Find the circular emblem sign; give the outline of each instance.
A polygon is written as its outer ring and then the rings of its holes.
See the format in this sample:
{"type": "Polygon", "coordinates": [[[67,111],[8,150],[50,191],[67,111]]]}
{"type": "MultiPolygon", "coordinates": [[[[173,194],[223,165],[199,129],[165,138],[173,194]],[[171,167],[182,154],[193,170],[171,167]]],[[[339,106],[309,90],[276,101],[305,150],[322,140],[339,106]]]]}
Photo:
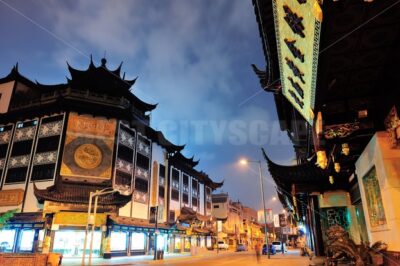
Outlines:
{"type": "Polygon", "coordinates": [[[82,144],[76,148],[74,155],[74,159],[77,165],[82,168],[85,169],[93,169],[99,166],[102,161],[102,153],[101,151],[96,145],[92,144],[82,144]]]}

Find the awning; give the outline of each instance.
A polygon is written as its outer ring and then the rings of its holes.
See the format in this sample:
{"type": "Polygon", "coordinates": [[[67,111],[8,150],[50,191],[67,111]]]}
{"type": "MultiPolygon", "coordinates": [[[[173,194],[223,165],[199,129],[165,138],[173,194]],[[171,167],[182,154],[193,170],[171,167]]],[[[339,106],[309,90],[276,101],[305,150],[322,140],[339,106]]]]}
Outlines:
{"type": "Polygon", "coordinates": [[[27,213],[15,213],[13,217],[10,218],[4,226],[4,228],[43,228],[45,223],[45,218],[43,218],[43,214],[40,212],[32,212],[27,213]]]}
{"type": "MultiPolygon", "coordinates": [[[[111,220],[112,224],[112,228],[115,230],[130,230],[135,231],[154,232],[155,230],[155,224],[151,223],[147,220],[129,217],[110,215],[109,218],[111,220]]],[[[168,233],[169,229],[170,231],[172,227],[165,223],[159,223],[158,222],[157,227],[162,233],[168,233]]]]}

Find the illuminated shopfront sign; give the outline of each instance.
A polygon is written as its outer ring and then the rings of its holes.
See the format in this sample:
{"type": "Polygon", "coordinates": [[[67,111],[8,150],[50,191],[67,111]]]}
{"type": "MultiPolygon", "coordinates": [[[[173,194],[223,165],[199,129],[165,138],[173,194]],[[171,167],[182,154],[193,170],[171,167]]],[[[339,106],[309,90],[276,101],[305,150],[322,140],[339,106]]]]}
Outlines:
{"type": "Polygon", "coordinates": [[[282,88],[282,92],[289,101],[299,112],[309,124],[313,125],[314,116],[313,112],[315,97],[319,48],[319,41],[322,17],[322,11],[317,0],[297,1],[273,0],[274,18],[280,69],[280,76],[282,88]]]}

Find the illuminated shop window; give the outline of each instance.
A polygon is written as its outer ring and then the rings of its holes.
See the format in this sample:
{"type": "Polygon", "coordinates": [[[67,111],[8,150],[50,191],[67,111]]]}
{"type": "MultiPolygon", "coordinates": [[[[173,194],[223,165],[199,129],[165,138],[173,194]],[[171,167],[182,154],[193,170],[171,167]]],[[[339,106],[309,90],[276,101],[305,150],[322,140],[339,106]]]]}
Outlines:
{"type": "Polygon", "coordinates": [[[144,250],[145,248],[145,234],[143,233],[132,233],[131,242],[131,250],[144,250]]]}
{"type": "Polygon", "coordinates": [[[164,234],[159,234],[161,235],[157,235],[157,250],[165,250],[167,241],[167,238],[168,236],[164,234]]]}
{"type": "Polygon", "coordinates": [[[16,230],[9,230],[5,229],[0,231],[0,252],[12,252],[14,245],[14,241],[16,233],[16,230]]]}
{"type": "Polygon", "coordinates": [[[35,230],[24,230],[21,232],[21,236],[19,248],[20,251],[30,252],[33,250],[33,246],[34,240],[35,230]]]}
{"type": "Polygon", "coordinates": [[[190,250],[191,244],[190,238],[188,237],[186,237],[185,240],[185,244],[184,249],[186,250],[190,250]]]}
{"type": "Polygon", "coordinates": [[[111,251],[125,251],[127,248],[127,236],[126,232],[117,232],[113,231],[112,233],[111,231],[111,246],[110,244],[111,251]]]}
{"type": "Polygon", "coordinates": [[[175,240],[175,244],[174,249],[176,250],[180,250],[181,248],[181,238],[180,237],[176,237],[175,240]]]}
{"type": "MultiPolygon", "coordinates": [[[[78,257],[82,256],[83,252],[84,243],[85,235],[85,231],[75,230],[61,230],[55,232],[54,243],[53,248],[53,252],[63,254],[64,257],[78,257]]],[[[92,255],[96,257],[100,256],[101,235],[101,231],[94,231],[92,255]]],[[[87,247],[86,254],[89,254],[90,238],[90,233],[87,239],[87,247]]]]}
{"type": "Polygon", "coordinates": [[[38,238],[38,247],[41,248],[43,247],[44,235],[44,231],[43,229],[39,231],[38,238]]]}
{"type": "Polygon", "coordinates": [[[383,205],[382,200],[381,192],[379,184],[377,177],[375,166],[363,177],[363,182],[365,193],[366,201],[368,209],[368,213],[370,224],[372,228],[386,225],[386,219],[383,205]]]}

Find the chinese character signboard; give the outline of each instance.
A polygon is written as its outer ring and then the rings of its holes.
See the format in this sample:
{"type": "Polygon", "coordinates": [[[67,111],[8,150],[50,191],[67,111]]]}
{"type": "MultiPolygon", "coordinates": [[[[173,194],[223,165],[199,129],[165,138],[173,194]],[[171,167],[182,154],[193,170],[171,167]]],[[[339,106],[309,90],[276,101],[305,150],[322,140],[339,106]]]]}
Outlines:
{"type": "Polygon", "coordinates": [[[91,180],[97,180],[102,181],[111,179],[112,159],[116,126],[116,119],[111,119],[99,118],[71,113],[69,117],[60,174],[64,177],[68,177],[71,181],[71,177],[78,181],[91,180]]]}
{"type": "Polygon", "coordinates": [[[279,214],[279,226],[281,227],[285,227],[287,226],[286,215],[284,214],[279,214]]]}
{"type": "Polygon", "coordinates": [[[278,214],[275,214],[273,215],[274,227],[279,227],[280,225],[280,221],[279,223],[280,219],[278,218],[280,218],[278,214]]]}
{"type": "Polygon", "coordinates": [[[297,1],[273,0],[275,27],[276,36],[280,69],[280,78],[282,87],[282,91],[285,96],[304,118],[308,123],[313,124],[314,115],[313,111],[315,99],[318,55],[319,51],[319,41],[322,17],[322,11],[317,0],[297,1]]]}

